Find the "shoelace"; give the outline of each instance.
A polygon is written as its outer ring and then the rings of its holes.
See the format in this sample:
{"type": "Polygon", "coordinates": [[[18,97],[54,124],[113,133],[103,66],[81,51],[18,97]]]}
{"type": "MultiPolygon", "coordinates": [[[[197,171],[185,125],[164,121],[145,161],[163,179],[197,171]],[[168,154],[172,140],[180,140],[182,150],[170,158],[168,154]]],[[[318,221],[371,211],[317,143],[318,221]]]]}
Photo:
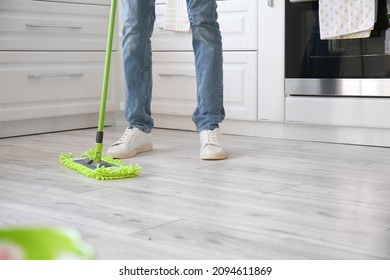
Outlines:
{"type": "Polygon", "coordinates": [[[209,130],[211,131],[207,131],[208,135],[208,140],[206,144],[207,145],[212,145],[220,147],[221,145],[221,141],[220,141],[218,133],[214,130],[209,130]]]}
{"type": "Polygon", "coordinates": [[[120,138],[117,142],[112,145],[117,145],[128,142],[131,142],[133,138],[137,135],[138,131],[136,130],[127,128],[123,135],[120,138]]]}

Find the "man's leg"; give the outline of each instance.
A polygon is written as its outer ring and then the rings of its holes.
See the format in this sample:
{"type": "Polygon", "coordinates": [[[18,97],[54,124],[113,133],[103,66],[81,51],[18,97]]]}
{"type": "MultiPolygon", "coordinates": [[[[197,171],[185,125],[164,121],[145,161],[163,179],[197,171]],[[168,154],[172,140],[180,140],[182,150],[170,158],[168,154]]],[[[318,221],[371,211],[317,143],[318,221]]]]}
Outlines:
{"type": "Polygon", "coordinates": [[[194,51],[197,80],[197,106],[193,114],[193,120],[200,135],[201,148],[200,153],[200,158],[205,159],[225,159],[228,155],[222,144],[222,135],[219,129],[219,123],[223,121],[225,117],[223,101],[223,67],[222,40],[218,22],[217,5],[216,0],[187,0],[188,12],[190,20],[193,40],[193,47],[194,51]]]}
{"type": "Polygon", "coordinates": [[[122,137],[107,150],[107,154],[116,158],[126,158],[131,157],[140,152],[145,152],[153,149],[152,141],[149,134],[153,126],[153,120],[151,116],[152,76],[152,62],[151,39],[155,17],[155,0],[122,0],[122,7],[123,39],[122,43],[126,104],[126,111],[125,115],[129,125],[122,137]]]}
{"type": "Polygon", "coordinates": [[[155,17],[155,0],[122,0],[122,7],[123,39],[122,44],[125,85],[126,101],[126,118],[130,125],[138,128],[144,132],[149,133],[153,126],[153,121],[151,117],[152,78],[152,62],[151,39],[155,17]]]}
{"type": "Polygon", "coordinates": [[[193,119],[199,132],[205,129],[212,129],[218,127],[218,124],[223,121],[225,114],[223,103],[223,74],[222,39],[217,20],[218,16],[216,11],[217,5],[215,0],[187,0],[189,15],[193,37],[193,47],[195,56],[195,60],[197,80],[197,99],[198,103],[193,115],[193,119]]]}

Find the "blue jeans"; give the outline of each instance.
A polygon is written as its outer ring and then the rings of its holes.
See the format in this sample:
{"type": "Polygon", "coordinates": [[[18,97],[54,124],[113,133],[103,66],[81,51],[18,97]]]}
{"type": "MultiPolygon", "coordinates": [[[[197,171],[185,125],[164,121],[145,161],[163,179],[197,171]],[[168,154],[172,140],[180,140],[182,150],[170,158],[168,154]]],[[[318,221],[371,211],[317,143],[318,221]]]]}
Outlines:
{"type": "MultiPolygon", "coordinates": [[[[146,133],[150,132],[154,124],[151,114],[152,84],[152,60],[151,39],[155,18],[155,0],[122,0],[122,6],[123,40],[122,45],[125,82],[126,104],[126,118],[130,126],[138,128],[146,133]]],[[[188,11],[192,33],[192,42],[194,51],[197,83],[197,106],[192,117],[198,131],[216,128],[226,115],[223,104],[223,70],[222,43],[221,34],[219,29],[216,0],[187,0],[188,11]]]]}

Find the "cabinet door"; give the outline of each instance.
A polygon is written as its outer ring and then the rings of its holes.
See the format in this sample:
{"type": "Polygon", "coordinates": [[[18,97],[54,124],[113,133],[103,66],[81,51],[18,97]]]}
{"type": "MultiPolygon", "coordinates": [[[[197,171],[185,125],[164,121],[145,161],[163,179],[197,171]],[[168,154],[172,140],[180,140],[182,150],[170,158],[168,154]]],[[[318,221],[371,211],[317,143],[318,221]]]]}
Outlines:
{"type": "MultiPolygon", "coordinates": [[[[257,50],[257,0],[244,0],[242,1],[218,1],[218,10],[220,27],[223,39],[223,46],[224,50],[257,50]]],[[[163,29],[165,17],[165,5],[156,5],[156,18],[155,29],[153,37],[153,47],[154,51],[185,50],[192,50],[192,38],[190,32],[177,32],[167,31],[163,29]]]]}
{"type": "MultiPolygon", "coordinates": [[[[2,88],[0,94],[0,121],[10,121],[84,114],[95,113],[99,111],[104,62],[104,52],[0,52],[0,83],[2,88]]],[[[117,98],[118,86],[118,75],[117,70],[118,60],[118,53],[114,53],[112,57],[112,64],[107,102],[107,111],[119,110],[119,103],[117,98]]]]}
{"type": "Polygon", "coordinates": [[[258,118],[263,121],[284,122],[285,108],[284,83],[284,36],[285,32],[284,23],[285,1],[272,1],[273,5],[268,5],[268,1],[259,1],[259,43],[258,47],[259,59],[259,74],[258,78],[259,84],[259,93],[258,118]]]}
{"type": "MultiPolygon", "coordinates": [[[[110,7],[98,5],[72,4],[67,3],[36,1],[21,1],[1,0],[0,5],[0,50],[59,50],[63,51],[72,50],[105,50],[106,46],[109,13],[110,7]]],[[[113,50],[118,50],[116,36],[114,36],[113,50]]]]}
{"type": "MultiPolygon", "coordinates": [[[[191,116],[196,106],[196,78],[194,62],[194,55],[190,52],[158,52],[154,54],[154,84],[153,113],[173,115],[191,116]]],[[[256,120],[257,114],[257,52],[224,52],[224,102],[227,119],[246,120],[256,120]]]]}

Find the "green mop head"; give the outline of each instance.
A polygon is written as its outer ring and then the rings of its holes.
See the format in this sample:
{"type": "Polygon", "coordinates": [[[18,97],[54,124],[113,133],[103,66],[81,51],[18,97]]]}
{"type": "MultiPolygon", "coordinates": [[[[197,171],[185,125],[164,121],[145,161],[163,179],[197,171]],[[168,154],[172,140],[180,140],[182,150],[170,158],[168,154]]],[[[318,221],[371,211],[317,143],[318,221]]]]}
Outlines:
{"type": "Polygon", "coordinates": [[[121,162],[121,160],[114,159],[109,156],[102,156],[100,161],[95,161],[95,152],[93,149],[89,149],[88,151],[82,154],[80,158],[75,158],[71,152],[67,155],[61,153],[59,158],[59,162],[63,165],[67,167],[75,170],[91,178],[95,178],[98,180],[106,180],[127,178],[131,178],[137,176],[140,168],[139,164],[133,165],[126,165],[121,162]]]}

